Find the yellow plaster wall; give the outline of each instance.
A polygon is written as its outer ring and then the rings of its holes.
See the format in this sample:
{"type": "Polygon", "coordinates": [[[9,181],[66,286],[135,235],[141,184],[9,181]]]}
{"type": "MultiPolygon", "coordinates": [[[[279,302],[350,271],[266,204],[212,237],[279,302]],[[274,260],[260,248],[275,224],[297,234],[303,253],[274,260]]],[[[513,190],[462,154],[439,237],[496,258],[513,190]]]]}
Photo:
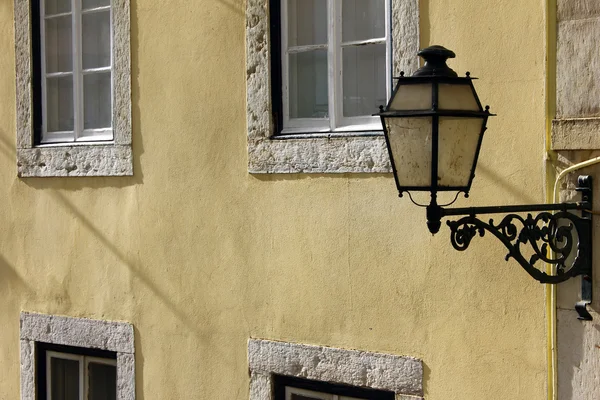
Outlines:
{"type": "MultiPolygon", "coordinates": [[[[391,175],[283,175],[253,176],[246,173],[245,36],[244,1],[235,0],[132,0],[132,71],[135,176],[131,178],[17,178],[15,160],[15,101],[12,2],[0,1],[0,272],[0,399],[19,397],[19,312],[26,311],[130,321],[135,325],[138,399],[248,399],[247,338],[252,337],[386,352],[423,358],[425,369],[425,395],[428,400],[477,399],[544,399],[546,391],[544,291],[513,261],[505,264],[503,247],[491,238],[478,239],[465,254],[451,249],[445,225],[435,238],[427,232],[424,211],[397,196],[391,175]]],[[[544,201],[544,1],[421,0],[421,45],[442,44],[458,53],[451,65],[461,75],[468,70],[481,79],[475,83],[480,95],[498,116],[490,122],[470,200],[459,200],[459,206],[544,201]]]]}

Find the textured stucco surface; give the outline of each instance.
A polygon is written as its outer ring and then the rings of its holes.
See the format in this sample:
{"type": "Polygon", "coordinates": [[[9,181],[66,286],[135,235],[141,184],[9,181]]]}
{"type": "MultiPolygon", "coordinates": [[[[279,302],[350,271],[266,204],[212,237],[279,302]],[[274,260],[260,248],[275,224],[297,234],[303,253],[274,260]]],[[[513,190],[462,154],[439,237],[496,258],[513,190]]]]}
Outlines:
{"type": "MultiPolygon", "coordinates": [[[[16,103],[13,2],[0,2],[0,92],[7,101],[0,102],[0,289],[2,301],[0,347],[0,398],[18,399],[20,383],[19,317],[22,310],[102,320],[129,321],[135,326],[136,394],[145,400],[182,399],[248,400],[250,380],[247,355],[248,337],[415,357],[423,361],[423,396],[428,400],[546,400],[546,344],[544,287],[534,282],[514,261],[504,262],[505,248],[491,237],[475,238],[467,252],[454,251],[445,225],[433,238],[425,225],[425,210],[398,196],[391,174],[249,174],[247,125],[246,2],[241,0],[200,1],[146,0],[131,3],[133,177],[17,178],[15,169],[17,108],[16,103]]],[[[479,96],[498,116],[490,119],[469,200],[459,197],[455,207],[544,202],[544,3],[441,0],[421,3],[420,47],[439,43],[457,52],[449,64],[459,75],[471,71],[479,96]]]]}
{"type": "MultiPolygon", "coordinates": [[[[246,11],[247,123],[248,129],[248,172],[253,173],[336,173],[359,172],[390,172],[391,169],[383,137],[357,137],[314,138],[282,140],[270,140],[273,133],[273,125],[271,109],[269,15],[268,0],[248,0],[246,11]]],[[[419,6],[417,0],[400,1],[392,0],[392,39],[394,76],[398,76],[401,70],[409,74],[416,70],[419,62],[415,56],[419,48],[419,6]]]]}
{"type": "MultiPolygon", "coordinates": [[[[423,395],[423,369],[421,360],[415,358],[361,351],[269,341],[265,340],[250,340],[248,344],[248,351],[249,369],[254,374],[275,374],[305,378],[325,382],[331,382],[363,387],[392,391],[398,394],[423,395]]],[[[260,382],[267,383],[263,377],[259,377],[260,382]]],[[[259,397],[254,398],[249,400],[263,400],[259,397]]]]}
{"type": "Polygon", "coordinates": [[[117,353],[117,400],[135,400],[135,371],[134,340],[133,325],[123,322],[105,321],[30,313],[21,313],[20,328],[21,374],[21,400],[35,400],[35,342],[40,342],[112,351],[117,353]]]}
{"type": "Polygon", "coordinates": [[[130,43],[130,0],[112,0],[112,16],[113,32],[112,36],[113,84],[113,145],[78,144],[77,148],[67,145],[60,147],[35,147],[32,126],[33,121],[32,108],[31,33],[30,0],[15,0],[14,6],[16,93],[16,107],[17,119],[16,123],[18,176],[23,177],[82,176],[121,176],[133,174],[133,158],[131,148],[132,137],[131,130],[131,66],[130,43]]]}

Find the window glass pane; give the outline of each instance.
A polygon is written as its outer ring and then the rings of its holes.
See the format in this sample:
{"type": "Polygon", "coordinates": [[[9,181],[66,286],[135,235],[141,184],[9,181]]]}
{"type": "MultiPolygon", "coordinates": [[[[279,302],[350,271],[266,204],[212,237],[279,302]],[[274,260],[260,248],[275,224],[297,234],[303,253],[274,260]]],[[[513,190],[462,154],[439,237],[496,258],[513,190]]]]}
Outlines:
{"type": "Polygon", "coordinates": [[[70,400],[79,400],[79,362],[75,360],[70,360],[51,357],[51,399],[70,400]]]}
{"type": "Polygon", "coordinates": [[[68,12],[72,11],[71,10],[71,0],[45,0],[44,7],[45,5],[45,15],[50,15],[68,12]]]}
{"type": "Polygon", "coordinates": [[[83,0],[82,3],[83,10],[89,9],[106,6],[110,6],[110,0],[83,0]]]}
{"type": "Polygon", "coordinates": [[[46,73],[59,72],[68,72],[72,71],[72,20],[70,15],[47,19],[45,22],[45,37],[46,73]]]}
{"type": "Polygon", "coordinates": [[[88,366],[89,391],[88,400],[116,400],[116,366],[90,362],[88,366]]]}
{"type": "Polygon", "coordinates": [[[46,81],[46,99],[47,121],[47,132],[68,131],[74,131],[73,83],[72,75],[65,77],[48,78],[46,81]]]}
{"type": "Polygon", "coordinates": [[[82,48],[83,52],[82,61],[84,69],[104,67],[110,66],[111,62],[110,47],[110,11],[105,11],[82,14],[82,33],[83,39],[82,48]]]}
{"type": "Polygon", "coordinates": [[[390,110],[431,110],[433,106],[432,93],[432,84],[403,84],[399,86],[397,91],[390,106],[390,110]]]}
{"type": "Polygon", "coordinates": [[[441,186],[456,186],[467,187],[469,182],[475,155],[483,125],[483,120],[479,118],[470,118],[440,117],[439,122],[439,165],[438,170],[439,180],[438,184],[441,186]]]}
{"type": "Polygon", "coordinates": [[[393,161],[396,169],[398,180],[401,186],[418,187],[427,187],[431,185],[432,141],[432,117],[416,117],[414,118],[385,118],[384,122],[387,128],[390,145],[394,160],[393,161]]]}
{"type": "Polygon", "coordinates": [[[386,105],[386,44],[376,44],[378,45],[354,46],[343,48],[343,115],[347,117],[356,116],[368,116],[378,112],[379,105],[386,105]]]}
{"type": "Polygon", "coordinates": [[[290,118],[328,118],[328,90],[327,67],[327,50],[316,50],[289,55],[289,93],[290,99],[289,110],[290,118]]]}
{"type": "Polygon", "coordinates": [[[342,5],[342,41],[344,42],[385,37],[385,0],[343,0],[342,5]]]}
{"type": "Polygon", "coordinates": [[[327,44],[327,0],[289,0],[288,7],[288,43],[290,47],[297,46],[320,44],[327,44]]]}
{"type": "Polygon", "coordinates": [[[84,75],[84,129],[108,128],[111,127],[112,116],[111,97],[111,72],[105,73],[94,73],[84,75]]]}
{"type": "Polygon", "coordinates": [[[458,110],[481,111],[470,85],[461,85],[439,84],[438,95],[439,109],[448,110],[458,110]]]}

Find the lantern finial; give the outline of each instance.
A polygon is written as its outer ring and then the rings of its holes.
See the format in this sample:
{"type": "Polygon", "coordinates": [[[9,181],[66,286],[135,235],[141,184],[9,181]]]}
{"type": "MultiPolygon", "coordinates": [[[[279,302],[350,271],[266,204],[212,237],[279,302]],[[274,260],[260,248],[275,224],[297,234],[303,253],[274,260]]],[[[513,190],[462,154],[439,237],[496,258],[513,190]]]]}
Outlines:
{"type": "Polygon", "coordinates": [[[453,77],[457,77],[457,73],[447,66],[446,61],[449,58],[455,58],[456,54],[452,51],[440,45],[434,45],[421,50],[417,54],[425,60],[425,65],[415,72],[414,76],[434,76],[453,77]]]}

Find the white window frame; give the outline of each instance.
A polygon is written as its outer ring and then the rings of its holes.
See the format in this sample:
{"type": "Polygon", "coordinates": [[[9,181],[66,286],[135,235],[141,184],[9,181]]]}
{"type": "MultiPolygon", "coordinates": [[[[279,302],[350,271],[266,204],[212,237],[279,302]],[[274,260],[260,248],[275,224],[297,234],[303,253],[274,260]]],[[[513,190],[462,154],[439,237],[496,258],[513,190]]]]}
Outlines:
{"type": "MultiPolygon", "coordinates": [[[[246,0],[247,131],[248,151],[248,171],[253,174],[274,173],[390,173],[391,168],[382,131],[332,132],[324,132],[312,134],[289,134],[276,136],[276,121],[273,116],[271,69],[271,41],[269,0],[246,0]]],[[[391,34],[390,41],[392,49],[391,57],[392,75],[397,76],[404,70],[408,76],[418,68],[418,59],[416,54],[419,49],[419,0],[391,0],[391,34]]]]}
{"type": "Polygon", "coordinates": [[[391,48],[391,0],[385,0],[385,37],[343,42],[342,37],[342,2],[338,0],[327,0],[328,23],[327,30],[328,43],[316,45],[289,46],[289,36],[288,5],[290,0],[281,0],[281,57],[283,108],[283,127],[281,134],[298,133],[327,132],[382,131],[380,118],[371,116],[343,117],[343,70],[342,53],[344,48],[370,44],[386,44],[386,98],[390,98],[392,89],[391,48]],[[317,49],[327,50],[328,68],[328,112],[329,118],[290,118],[289,58],[290,54],[317,49]]]}
{"type": "Polygon", "coordinates": [[[113,35],[112,0],[109,1],[109,5],[83,10],[81,0],[71,0],[71,11],[46,16],[45,7],[45,1],[41,0],[40,5],[40,42],[41,54],[42,122],[41,144],[76,142],[113,141],[112,118],[110,127],[95,129],[84,129],[84,111],[83,76],[89,74],[111,72],[111,100],[113,96],[113,76],[114,72],[112,67],[113,35]],[[109,11],[110,35],[110,66],[84,70],[82,64],[83,49],[82,44],[82,15],[109,11]],[[58,77],[73,76],[74,131],[48,132],[47,125],[48,116],[47,111],[48,100],[47,95],[47,78],[58,77]],[[71,17],[72,29],[72,72],[64,72],[46,73],[46,42],[45,29],[46,21],[53,18],[59,18],[67,15],[71,17]]]}
{"type": "Polygon", "coordinates": [[[109,365],[117,367],[117,360],[68,353],[55,351],[46,351],[46,391],[48,400],[53,400],[51,395],[52,393],[52,375],[51,358],[56,358],[70,360],[74,360],[79,362],[79,377],[80,387],[79,400],[86,400],[89,396],[88,389],[89,391],[89,380],[88,367],[90,362],[101,364],[109,365]]]}
{"type": "Polygon", "coordinates": [[[417,358],[379,353],[291,343],[257,339],[250,339],[248,343],[248,358],[250,374],[250,383],[249,400],[272,400],[274,396],[274,375],[297,377],[309,380],[389,391],[395,393],[396,400],[423,400],[423,362],[417,358]]]}
{"type": "MultiPolygon", "coordinates": [[[[135,400],[136,396],[135,385],[135,351],[133,326],[129,323],[57,316],[22,312],[21,317],[20,330],[21,364],[21,400],[36,400],[36,342],[109,351],[116,353],[116,360],[103,359],[47,350],[46,353],[59,354],[64,358],[76,359],[80,357],[99,362],[110,363],[114,362],[117,368],[117,400],[135,400]]],[[[51,380],[48,373],[47,378],[47,384],[51,380]]]]}
{"type": "MultiPolygon", "coordinates": [[[[39,13],[40,9],[32,10],[31,0],[14,0],[14,21],[16,56],[16,97],[17,119],[16,127],[17,139],[17,173],[19,177],[98,176],[133,176],[131,96],[130,16],[130,0],[111,0],[111,14],[112,122],[110,139],[108,131],[100,132],[90,140],[88,134],[94,132],[82,132],[83,136],[71,142],[51,143],[44,141],[37,143],[34,139],[34,100],[39,101],[43,99],[34,99],[32,84],[33,79],[32,41],[41,39],[32,37],[32,12],[39,13]]],[[[39,24],[43,25],[43,17],[39,24]]],[[[40,76],[45,81],[45,75],[40,76]]]]}

